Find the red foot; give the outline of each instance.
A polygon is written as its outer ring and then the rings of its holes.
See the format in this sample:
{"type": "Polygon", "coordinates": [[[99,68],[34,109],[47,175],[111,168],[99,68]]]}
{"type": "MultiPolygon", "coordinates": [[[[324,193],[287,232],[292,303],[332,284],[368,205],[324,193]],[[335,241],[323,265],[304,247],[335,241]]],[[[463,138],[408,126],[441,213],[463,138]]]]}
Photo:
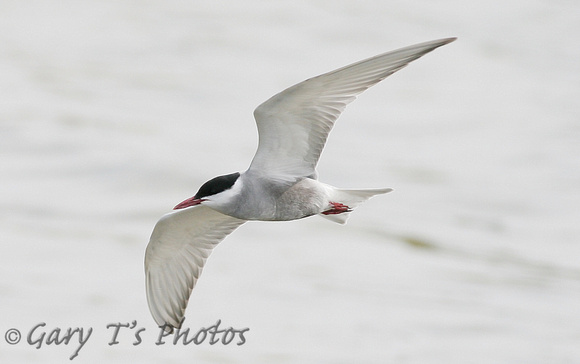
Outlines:
{"type": "Polygon", "coordinates": [[[333,202],[329,202],[332,206],[332,208],[321,213],[325,215],[338,214],[353,211],[348,206],[341,203],[333,202]]]}

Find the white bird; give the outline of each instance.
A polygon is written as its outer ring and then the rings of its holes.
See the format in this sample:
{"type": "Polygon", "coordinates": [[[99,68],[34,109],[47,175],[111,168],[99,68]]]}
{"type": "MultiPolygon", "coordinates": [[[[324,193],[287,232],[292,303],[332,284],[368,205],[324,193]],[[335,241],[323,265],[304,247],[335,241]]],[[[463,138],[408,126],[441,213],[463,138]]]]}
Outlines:
{"type": "Polygon", "coordinates": [[[259,146],[249,168],[244,172],[216,177],[203,184],[194,196],[178,204],[173,211],[163,216],[154,227],[145,255],[146,288],[149,308],[157,324],[168,332],[180,327],[190,295],[213,248],[238,227],[248,220],[284,221],[319,215],[339,223],[345,224],[350,212],[361,203],[375,195],[390,192],[391,188],[369,189],[341,189],[319,182],[315,168],[329,133],[340,114],[356,96],[414,60],[443,45],[452,42],[455,37],[418,44],[375,56],[299,83],[277,94],[259,106],[254,113],[259,134],[259,146]]]}

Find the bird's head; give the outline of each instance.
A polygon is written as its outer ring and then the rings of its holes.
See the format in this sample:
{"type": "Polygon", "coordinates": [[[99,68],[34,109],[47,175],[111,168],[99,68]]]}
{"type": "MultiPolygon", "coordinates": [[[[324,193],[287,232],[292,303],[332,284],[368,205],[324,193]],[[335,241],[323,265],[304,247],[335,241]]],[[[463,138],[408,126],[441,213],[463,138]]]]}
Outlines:
{"type": "Polygon", "coordinates": [[[204,183],[193,197],[185,200],[174,207],[174,210],[176,210],[198,205],[204,202],[218,202],[223,199],[229,199],[228,193],[232,188],[240,176],[240,172],[230,174],[216,177],[204,183]]]}

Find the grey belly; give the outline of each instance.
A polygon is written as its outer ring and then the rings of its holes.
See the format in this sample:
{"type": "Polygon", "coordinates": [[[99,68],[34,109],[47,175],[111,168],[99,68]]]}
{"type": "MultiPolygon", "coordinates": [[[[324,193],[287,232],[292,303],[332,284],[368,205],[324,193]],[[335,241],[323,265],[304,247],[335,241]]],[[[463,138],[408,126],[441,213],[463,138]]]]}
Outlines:
{"type": "Polygon", "coordinates": [[[324,202],[324,197],[319,190],[316,185],[309,183],[308,178],[291,187],[281,195],[279,197],[276,202],[276,209],[275,220],[284,221],[298,219],[314,215],[323,211],[324,202]]]}

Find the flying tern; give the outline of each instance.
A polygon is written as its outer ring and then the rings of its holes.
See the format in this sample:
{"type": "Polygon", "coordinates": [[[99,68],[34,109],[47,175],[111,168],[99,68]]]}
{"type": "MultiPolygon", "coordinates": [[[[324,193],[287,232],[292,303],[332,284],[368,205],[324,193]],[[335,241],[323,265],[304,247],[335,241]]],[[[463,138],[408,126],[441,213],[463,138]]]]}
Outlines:
{"type": "Polygon", "coordinates": [[[364,91],[410,63],[437,48],[456,40],[447,38],[410,46],[375,56],[301,82],[277,94],[256,108],[254,114],[259,134],[258,148],[249,168],[245,171],[216,177],[203,184],[194,196],[176,205],[173,211],[163,215],[154,227],[145,255],[146,290],[149,308],[156,323],[169,332],[181,325],[190,295],[213,248],[238,227],[249,220],[272,221],[288,221],[316,215],[344,224],[353,209],[374,195],[390,192],[391,188],[367,189],[341,189],[319,182],[317,178],[316,166],[330,131],[345,107],[364,91]]]}

